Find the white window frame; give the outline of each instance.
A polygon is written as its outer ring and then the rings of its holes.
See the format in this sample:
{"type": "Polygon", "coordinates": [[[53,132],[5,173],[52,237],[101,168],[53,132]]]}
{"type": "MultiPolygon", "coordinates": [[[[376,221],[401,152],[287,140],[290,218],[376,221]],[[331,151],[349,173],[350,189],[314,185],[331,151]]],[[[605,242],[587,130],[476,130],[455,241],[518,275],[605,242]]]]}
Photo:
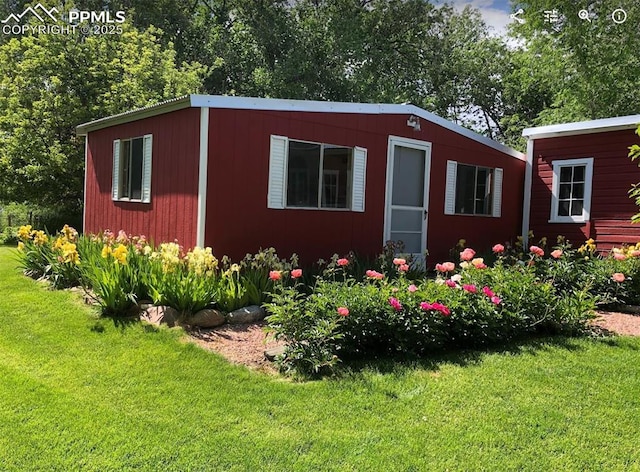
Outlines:
{"type": "Polygon", "coordinates": [[[143,203],[151,203],[151,181],[152,159],[153,138],[151,134],[139,136],[123,139],[118,139],[113,141],[113,156],[112,179],[112,200],[117,201],[143,203]],[[130,142],[136,139],[143,139],[143,161],[141,189],[141,199],[134,199],[127,197],[120,196],[121,188],[121,182],[123,169],[121,159],[121,152],[124,142],[128,141],[130,142]]]}
{"type": "Polygon", "coordinates": [[[584,223],[590,221],[590,213],[593,175],[593,157],[588,158],[583,158],[556,160],[552,161],[553,172],[552,187],[551,210],[549,223],[584,223]],[[583,206],[582,215],[568,216],[558,216],[559,200],[560,171],[564,167],[571,167],[585,165],[585,173],[583,206]]]}
{"type": "Polygon", "coordinates": [[[322,207],[324,173],[328,170],[323,168],[323,154],[321,150],[318,197],[318,207],[287,206],[287,197],[289,137],[271,135],[269,167],[269,176],[267,202],[267,207],[273,209],[310,210],[364,212],[366,177],[366,170],[367,150],[363,148],[315,142],[291,138],[291,141],[322,145],[338,146],[350,149],[352,153],[351,167],[348,171],[348,204],[346,208],[322,207]]]}
{"type": "Polygon", "coordinates": [[[491,167],[470,163],[453,161],[448,160],[446,170],[446,183],[444,205],[445,205],[444,214],[449,215],[475,217],[490,217],[499,218],[501,217],[503,185],[503,178],[504,172],[503,168],[495,167],[491,167]],[[490,189],[491,195],[491,213],[455,213],[456,203],[457,171],[458,164],[463,165],[489,169],[493,171],[493,175],[491,184],[493,188],[490,189]]]}

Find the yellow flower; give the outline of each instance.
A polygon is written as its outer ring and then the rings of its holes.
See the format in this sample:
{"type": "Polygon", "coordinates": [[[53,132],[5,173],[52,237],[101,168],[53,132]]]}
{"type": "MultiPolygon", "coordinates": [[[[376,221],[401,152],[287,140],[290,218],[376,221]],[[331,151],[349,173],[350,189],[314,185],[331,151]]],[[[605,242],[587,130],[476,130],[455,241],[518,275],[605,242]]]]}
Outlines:
{"type": "Polygon", "coordinates": [[[593,253],[596,251],[596,246],[595,241],[591,238],[586,241],[584,245],[581,246],[578,250],[578,252],[582,254],[586,252],[593,253]]]}
{"type": "Polygon", "coordinates": [[[143,254],[147,256],[151,255],[153,253],[153,249],[148,245],[146,245],[143,249],[143,254]]]}
{"type": "Polygon", "coordinates": [[[33,232],[33,240],[35,245],[40,246],[45,245],[48,241],[48,236],[41,230],[33,232]]]}
{"type": "Polygon", "coordinates": [[[79,257],[78,253],[76,249],[76,245],[70,242],[66,242],[62,247],[62,258],[64,263],[70,263],[79,264],[79,257]]]}
{"type": "Polygon", "coordinates": [[[24,243],[21,241],[19,241],[17,247],[18,250],[20,251],[24,251],[25,247],[24,243]]]}
{"type": "Polygon", "coordinates": [[[192,251],[188,252],[185,258],[186,259],[189,270],[193,271],[196,275],[200,275],[205,274],[210,275],[218,266],[218,261],[212,253],[212,249],[209,247],[205,248],[195,247],[192,251]]]}
{"type": "Polygon", "coordinates": [[[74,228],[69,226],[70,225],[65,224],[61,232],[65,238],[69,241],[73,242],[77,240],[78,234],[78,233],[74,228]]]}
{"type": "Polygon", "coordinates": [[[53,248],[54,250],[58,250],[62,249],[63,245],[68,242],[65,237],[61,236],[60,236],[54,241],[53,248]]]}
{"type": "Polygon", "coordinates": [[[234,263],[235,264],[232,264],[230,268],[231,272],[239,272],[240,270],[240,266],[238,264],[234,263]]]}
{"type": "Polygon", "coordinates": [[[32,230],[32,226],[30,225],[23,225],[25,226],[21,226],[18,230],[18,238],[25,240],[31,239],[32,230]]]}
{"type": "Polygon", "coordinates": [[[107,245],[104,245],[102,250],[101,253],[102,258],[108,258],[112,251],[111,247],[107,245]]]}
{"type": "Polygon", "coordinates": [[[112,250],[112,254],[118,263],[125,265],[127,264],[127,259],[128,251],[126,246],[121,244],[116,247],[116,248],[112,250]]]}

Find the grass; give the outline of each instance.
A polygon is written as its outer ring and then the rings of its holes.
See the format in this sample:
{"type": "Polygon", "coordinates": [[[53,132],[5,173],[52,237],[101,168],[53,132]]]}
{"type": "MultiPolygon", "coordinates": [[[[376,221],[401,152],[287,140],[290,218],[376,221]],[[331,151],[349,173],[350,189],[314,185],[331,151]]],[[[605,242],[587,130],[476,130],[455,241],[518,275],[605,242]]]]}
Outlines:
{"type": "Polygon", "coordinates": [[[179,330],[155,330],[139,325],[118,325],[100,318],[69,292],[55,292],[19,274],[9,248],[0,248],[0,471],[75,470],[180,470],[268,471],[301,470],[415,471],[434,470],[640,470],[640,375],[640,339],[620,338],[539,340],[513,346],[500,352],[462,352],[416,364],[379,363],[349,371],[340,379],[297,383],[230,365],[221,357],[184,342],[179,330]]]}

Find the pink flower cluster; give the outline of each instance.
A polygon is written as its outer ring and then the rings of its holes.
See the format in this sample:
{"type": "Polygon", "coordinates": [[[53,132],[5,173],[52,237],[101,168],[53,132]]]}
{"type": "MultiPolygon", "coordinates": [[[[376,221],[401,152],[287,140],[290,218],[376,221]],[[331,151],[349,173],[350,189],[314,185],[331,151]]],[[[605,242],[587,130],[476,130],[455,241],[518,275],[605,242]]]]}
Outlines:
{"type": "Polygon", "coordinates": [[[397,268],[398,270],[402,272],[406,272],[409,270],[409,266],[404,258],[395,258],[393,259],[393,263],[397,268]]]}
{"type": "Polygon", "coordinates": [[[545,253],[543,249],[537,246],[533,245],[529,247],[529,249],[532,254],[539,257],[543,257],[545,253]]]}
{"type": "Polygon", "coordinates": [[[421,309],[425,311],[436,311],[441,313],[445,316],[451,315],[450,309],[445,305],[438,302],[431,303],[422,301],[420,304],[421,309]]]}
{"type": "Polygon", "coordinates": [[[381,280],[384,278],[384,274],[378,272],[374,270],[367,270],[365,273],[368,278],[377,280],[381,280]]]}
{"type": "Polygon", "coordinates": [[[469,248],[465,248],[461,253],[460,251],[460,260],[463,261],[471,261],[474,257],[476,253],[473,249],[469,248]]]}
{"type": "Polygon", "coordinates": [[[435,268],[438,272],[442,273],[446,273],[451,272],[455,270],[455,264],[452,262],[445,262],[441,264],[436,264],[435,268]]]}
{"type": "Polygon", "coordinates": [[[388,301],[391,306],[397,311],[401,311],[403,308],[402,304],[400,302],[397,298],[393,297],[389,297],[388,301]]]}
{"type": "Polygon", "coordinates": [[[344,307],[342,306],[337,308],[337,312],[340,316],[344,317],[348,316],[350,312],[349,311],[347,307],[344,307]]]}
{"type": "Polygon", "coordinates": [[[490,299],[493,304],[498,305],[501,303],[502,299],[497,296],[488,286],[484,286],[482,290],[485,295],[490,299]]]}

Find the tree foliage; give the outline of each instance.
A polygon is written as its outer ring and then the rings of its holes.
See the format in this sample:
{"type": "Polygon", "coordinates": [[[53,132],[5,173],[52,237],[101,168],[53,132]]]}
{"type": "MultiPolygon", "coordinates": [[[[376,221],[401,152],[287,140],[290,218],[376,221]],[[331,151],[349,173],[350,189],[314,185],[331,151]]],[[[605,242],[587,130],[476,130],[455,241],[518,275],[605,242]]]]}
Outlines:
{"type": "Polygon", "coordinates": [[[26,201],[51,206],[63,206],[72,210],[79,208],[82,201],[84,150],[84,142],[75,137],[75,127],[81,123],[199,90],[202,69],[199,65],[176,66],[174,49],[161,46],[158,40],[160,32],[151,27],[143,32],[125,24],[122,35],[29,35],[13,38],[0,46],[0,200],[26,201]]]}

